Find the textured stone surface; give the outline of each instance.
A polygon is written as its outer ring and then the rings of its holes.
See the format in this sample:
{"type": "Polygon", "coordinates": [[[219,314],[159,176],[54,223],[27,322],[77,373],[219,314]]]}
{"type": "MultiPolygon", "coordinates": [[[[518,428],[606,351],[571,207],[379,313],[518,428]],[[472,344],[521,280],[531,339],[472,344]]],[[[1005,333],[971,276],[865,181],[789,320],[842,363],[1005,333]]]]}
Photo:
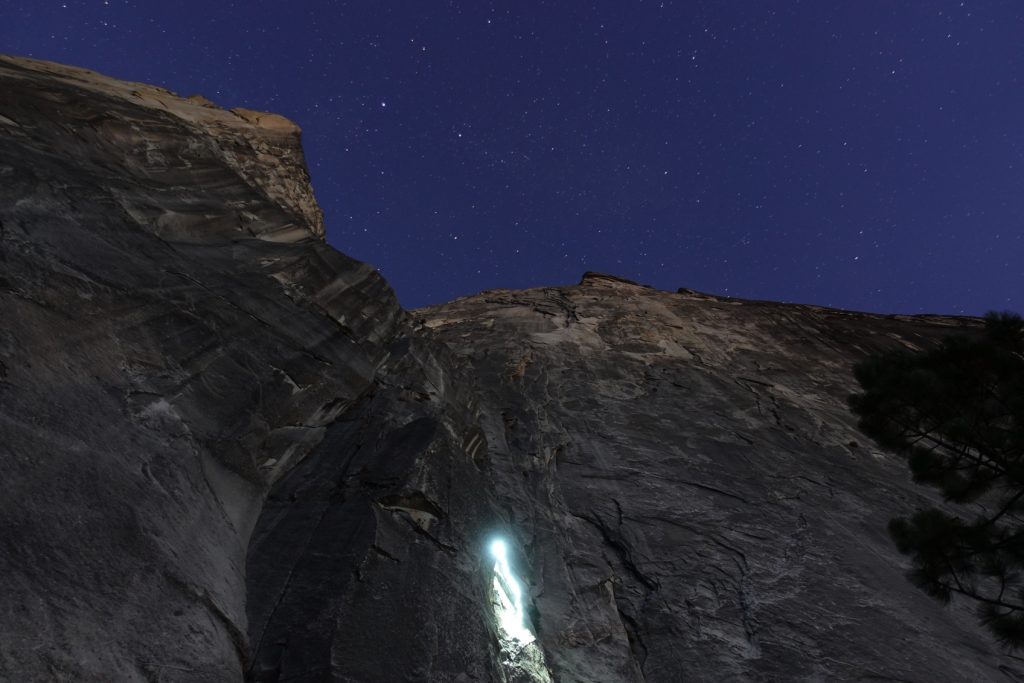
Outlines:
{"type": "Polygon", "coordinates": [[[964,607],[945,610],[909,585],[884,529],[887,519],[925,500],[897,461],[859,436],[845,405],[853,362],[867,352],[900,344],[921,346],[978,321],[943,317],[888,317],[651,290],[610,276],[588,275],[579,286],[485,293],[407,315],[377,273],[326,246],[294,125],[274,115],[218,109],[209,102],[54,64],[0,57],[0,454],[5,486],[0,515],[0,679],[99,681],[535,681],[593,681],[856,680],[945,681],[1021,680],[1020,660],[1000,653],[964,607]],[[492,604],[493,563],[484,548],[497,533],[508,538],[513,568],[523,577],[539,647],[515,660],[498,630],[492,604]]]}
{"type": "Polygon", "coordinates": [[[268,484],[323,439],[328,425],[371,388],[376,367],[387,353],[383,345],[403,316],[386,284],[371,268],[348,259],[321,243],[319,210],[313,202],[295,127],[276,118],[237,115],[175,98],[168,93],[39,62],[0,59],[0,349],[0,444],[5,494],[0,505],[0,680],[238,680],[247,649],[244,572],[247,542],[268,484]]]}
{"type": "Polygon", "coordinates": [[[470,363],[480,395],[481,417],[490,446],[488,474],[528,567],[540,638],[557,681],[890,680],[922,681],[1016,680],[1024,669],[1015,658],[1000,655],[968,609],[945,609],[907,584],[903,562],[884,532],[888,519],[924,501],[924,491],[909,481],[904,464],[865,441],[844,403],[855,387],[850,364],[864,353],[896,345],[921,346],[975,321],[940,317],[886,317],[809,307],[714,298],[693,292],[665,293],[606,276],[589,275],[576,287],[491,292],[414,312],[435,335],[470,363]]]}

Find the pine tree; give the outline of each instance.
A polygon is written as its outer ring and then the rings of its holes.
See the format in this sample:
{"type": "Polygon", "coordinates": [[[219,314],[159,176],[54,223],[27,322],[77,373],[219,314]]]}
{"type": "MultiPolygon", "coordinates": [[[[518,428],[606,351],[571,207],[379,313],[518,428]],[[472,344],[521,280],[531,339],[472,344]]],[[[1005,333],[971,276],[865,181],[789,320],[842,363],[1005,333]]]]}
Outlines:
{"type": "Polygon", "coordinates": [[[932,349],[919,352],[900,350],[880,354],[856,365],[855,374],[863,392],[850,397],[850,407],[860,417],[859,427],[884,447],[905,455],[915,482],[938,488],[947,504],[917,511],[909,517],[892,519],[888,529],[900,552],[912,558],[911,580],[917,586],[946,604],[957,595],[977,602],[979,618],[1004,645],[1014,648],[1024,645],[1024,321],[1014,313],[988,313],[983,336],[953,335],[932,349]]]}

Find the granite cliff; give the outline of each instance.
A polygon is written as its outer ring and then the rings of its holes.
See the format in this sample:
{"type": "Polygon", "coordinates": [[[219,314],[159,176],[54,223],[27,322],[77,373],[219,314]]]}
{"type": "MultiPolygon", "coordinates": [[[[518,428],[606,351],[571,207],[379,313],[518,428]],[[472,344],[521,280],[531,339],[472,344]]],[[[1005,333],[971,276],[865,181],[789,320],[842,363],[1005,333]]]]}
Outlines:
{"type": "Polygon", "coordinates": [[[903,463],[862,438],[845,406],[855,360],[882,348],[924,346],[978,322],[967,318],[883,316],[656,290],[607,275],[588,274],[575,286],[486,293],[406,313],[376,271],[329,248],[304,165],[298,127],[275,115],[217,108],[205,100],[34,60],[0,57],[0,451],[6,491],[0,506],[0,679],[23,681],[783,681],[1000,681],[1024,679],[1024,665],[994,645],[965,606],[943,609],[904,580],[905,564],[885,535],[886,520],[931,499],[908,479],[903,463]],[[535,641],[527,646],[502,627],[488,542],[504,537],[535,641]]]}

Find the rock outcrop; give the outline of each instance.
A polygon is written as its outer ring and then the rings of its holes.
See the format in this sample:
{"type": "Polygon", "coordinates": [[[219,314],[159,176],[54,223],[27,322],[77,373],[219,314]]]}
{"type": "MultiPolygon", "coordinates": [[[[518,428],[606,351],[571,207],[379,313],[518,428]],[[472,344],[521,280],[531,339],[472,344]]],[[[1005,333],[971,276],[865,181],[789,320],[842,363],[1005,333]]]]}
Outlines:
{"type": "Polygon", "coordinates": [[[237,680],[248,654],[245,581],[247,544],[268,487],[321,442],[329,426],[373,389],[377,369],[404,315],[386,283],[370,268],[345,257],[322,243],[320,213],[313,200],[295,127],[278,118],[226,112],[141,85],[122,83],[80,70],[26,60],[2,59],[0,68],[0,296],[0,448],[5,474],[0,561],[0,680],[237,680]]]}
{"type": "Polygon", "coordinates": [[[856,388],[850,365],[863,355],[899,344],[915,348],[977,323],[963,318],[886,316],[713,297],[685,290],[668,294],[618,278],[588,273],[578,286],[525,291],[494,291],[417,312],[424,326],[468,363],[475,376],[490,453],[488,474],[520,549],[536,607],[538,636],[557,681],[878,680],[932,681],[1001,680],[1024,671],[1013,658],[1000,656],[968,608],[945,610],[906,582],[903,562],[885,533],[887,519],[933,500],[907,477],[905,464],[863,439],[844,401],[856,388]]]}
{"type": "Polygon", "coordinates": [[[613,681],[834,680],[971,681],[1023,679],[1021,660],[999,651],[965,605],[945,609],[912,587],[884,530],[887,519],[933,499],[907,477],[903,463],[862,438],[845,406],[856,359],[896,344],[920,348],[978,321],[940,316],[883,316],[656,290],[610,276],[588,273],[577,286],[490,292],[406,314],[378,273],[326,246],[295,126],[275,115],[217,108],[207,101],[44,62],[0,57],[0,455],[7,492],[0,506],[0,679],[24,681],[613,681]],[[522,584],[533,645],[511,641],[496,615],[494,562],[486,545],[500,535],[522,584]]]}

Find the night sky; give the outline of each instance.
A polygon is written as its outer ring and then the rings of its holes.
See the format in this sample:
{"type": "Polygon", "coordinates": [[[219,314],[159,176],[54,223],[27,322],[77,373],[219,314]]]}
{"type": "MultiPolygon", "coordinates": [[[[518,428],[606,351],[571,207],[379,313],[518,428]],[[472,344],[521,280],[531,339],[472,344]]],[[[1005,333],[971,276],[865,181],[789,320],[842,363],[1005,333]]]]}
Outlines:
{"type": "Polygon", "coordinates": [[[438,303],[489,288],[574,284],[586,269],[610,272],[669,290],[686,287],[714,293],[886,312],[981,313],[990,309],[1024,310],[1024,3],[1019,0],[770,0],[449,2],[209,0],[0,0],[0,52],[80,65],[117,77],[163,85],[183,95],[202,93],[219,104],[279,112],[300,123],[317,196],[326,213],[329,243],[380,268],[407,307],[438,303]]]}

